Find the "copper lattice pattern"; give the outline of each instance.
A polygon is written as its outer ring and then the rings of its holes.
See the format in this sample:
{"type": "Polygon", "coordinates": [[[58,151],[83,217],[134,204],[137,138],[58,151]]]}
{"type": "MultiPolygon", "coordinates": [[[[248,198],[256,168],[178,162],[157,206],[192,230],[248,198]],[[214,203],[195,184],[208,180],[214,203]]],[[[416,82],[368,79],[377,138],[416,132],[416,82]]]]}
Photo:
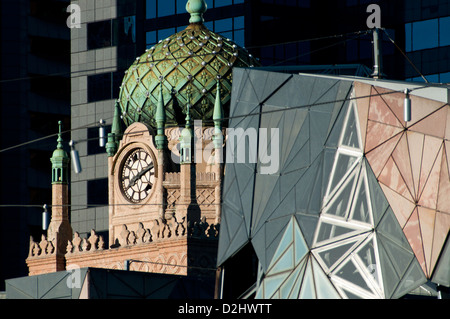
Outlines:
{"type": "Polygon", "coordinates": [[[137,59],[126,72],[121,88],[119,99],[124,121],[127,126],[134,122],[144,122],[154,127],[155,123],[153,118],[155,113],[160,91],[162,85],[167,124],[184,124],[187,104],[191,104],[191,118],[211,123],[216,93],[216,83],[220,80],[222,102],[227,117],[231,95],[233,67],[248,67],[260,64],[247,51],[239,47],[230,40],[210,31],[202,25],[191,25],[184,30],[161,41],[137,59]]]}

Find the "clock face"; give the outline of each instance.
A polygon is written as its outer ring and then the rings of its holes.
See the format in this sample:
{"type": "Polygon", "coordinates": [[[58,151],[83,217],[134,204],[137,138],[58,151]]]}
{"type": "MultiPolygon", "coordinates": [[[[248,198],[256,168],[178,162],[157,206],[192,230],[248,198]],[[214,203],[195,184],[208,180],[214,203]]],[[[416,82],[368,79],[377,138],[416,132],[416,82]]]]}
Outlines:
{"type": "Polygon", "coordinates": [[[142,148],[136,148],[125,159],[121,171],[120,184],[123,195],[131,202],[138,203],[148,197],[152,191],[155,181],[155,168],[152,156],[142,148]]]}

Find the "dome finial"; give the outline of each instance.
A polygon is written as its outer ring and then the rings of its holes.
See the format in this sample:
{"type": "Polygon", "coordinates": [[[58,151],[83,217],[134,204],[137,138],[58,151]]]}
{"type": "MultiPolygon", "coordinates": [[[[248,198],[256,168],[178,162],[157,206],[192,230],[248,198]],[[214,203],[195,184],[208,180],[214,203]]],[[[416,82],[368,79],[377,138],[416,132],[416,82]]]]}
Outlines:
{"type": "Polygon", "coordinates": [[[203,15],[206,11],[207,9],[207,5],[205,1],[203,0],[189,0],[186,5],[186,9],[191,15],[189,22],[192,24],[201,24],[204,22],[203,15]]]}

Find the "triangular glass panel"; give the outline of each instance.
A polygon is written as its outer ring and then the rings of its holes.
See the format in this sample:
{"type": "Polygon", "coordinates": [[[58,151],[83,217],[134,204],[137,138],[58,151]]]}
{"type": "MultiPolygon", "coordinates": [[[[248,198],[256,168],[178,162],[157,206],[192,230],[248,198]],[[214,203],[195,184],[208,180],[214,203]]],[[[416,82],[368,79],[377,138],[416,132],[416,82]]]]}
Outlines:
{"type": "Polygon", "coordinates": [[[306,244],[305,240],[298,224],[294,220],[294,252],[295,256],[294,261],[296,266],[300,261],[301,261],[308,252],[309,249],[307,244],[306,244]]]}
{"type": "Polygon", "coordinates": [[[301,270],[301,268],[298,268],[293,271],[282,285],[280,289],[280,298],[283,299],[288,299],[291,294],[293,288],[295,283],[298,278],[299,273],[301,270]]]}
{"type": "Polygon", "coordinates": [[[377,228],[377,231],[385,236],[395,242],[406,250],[410,250],[410,245],[405,236],[402,229],[399,224],[391,208],[389,208],[382,219],[377,228]]]}
{"type": "Polygon", "coordinates": [[[272,258],[271,265],[275,264],[277,259],[282,255],[283,255],[286,250],[292,245],[293,241],[293,221],[292,219],[286,227],[283,235],[278,245],[278,247],[275,253],[272,258]]]}
{"type": "Polygon", "coordinates": [[[278,89],[282,84],[287,84],[285,83],[289,78],[289,74],[285,74],[276,72],[270,72],[259,70],[251,70],[253,71],[248,73],[249,80],[252,81],[254,89],[258,98],[260,102],[264,101],[267,97],[278,89]]]}
{"type": "MultiPolygon", "coordinates": [[[[257,229],[259,222],[267,207],[268,202],[270,198],[279,198],[279,181],[277,176],[268,175],[264,175],[256,174],[255,185],[253,204],[254,202],[252,218],[253,219],[252,224],[253,232],[257,229]]],[[[261,222],[263,223],[266,221],[262,220],[261,222]]]]}
{"type": "Polygon", "coordinates": [[[334,223],[329,220],[321,220],[318,230],[316,234],[315,243],[313,248],[329,243],[334,242],[348,238],[356,235],[365,233],[371,230],[366,228],[361,228],[353,224],[347,223],[334,223]]]}
{"type": "Polygon", "coordinates": [[[391,258],[381,243],[377,235],[378,248],[378,252],[380,257],[380,267],[382,275],[384,292],[385,299],[390,299],[392,295],[400,280],[400,278],[397,274],[391,261],[391,258]]]}
{"type": "Polygon", "coordinates": [[[356,112],[355,106],[354,102],[351,102],[346,122],[344,126],[344,133],[341,141],[341,145],[361,150],[362,148],[360,140],[359,127],[356,112]]]}
{"type": "Polygon", "coordinates": [[[386,252],[398,276],[402,277],[411,261],[414,257],[413,253],[403,248],[396,243],[387,238],[381,234],[377,234],[378,243],[382,245],[386,252]]]}
{"type": "Polygon", "coordinates": [[[311,247],[313,243],[314,236],[318,222],[319,218],[320,217],[312,215],[296,214],[296,218],[304,236],[304,238],[309,248],[310,247],[311,247]]]}
{"type": "Polygon", "coordinates": [[[344,185],[340,187],[337,194],[331,199],[327,206],[324,210],[324,214],[325,213],[329,215],[333,215],[344,218],[348,216],[353,197],[353,191],[356,179],[358,174],[354,173],[346,180],[344,185]]]}
{"type": "Polygon", "coordinates": [[[363,269],[365,270],[366,274],[372,282],[375,287],[377,287],[373,289],[378,291],[378,295],[384,296],[381,267],[380,266],[379,256],[377,244],[374,236],[370,236],[368,241],[365,242],[360,248],[357,253],[357,257],[355,257],[359,262],[363,269]]]}
{"type": "Polygon", "coordinates": [[[304,276],[301,289],[300,296],[299,294],[299,299],[316,299],[316,294],[315,290],[314,281],[312,270],[311,260],[309,260],[307,266],[304,276]]]}
{"type": "Polygon", "coordinates": [[[331,196],[335,191],[338,185],[340,185],[344,181],[346,176],[348,176],[355,167],[361,158],[353,155],[345,154],[338,152],[338,153],[332,173],[331,181],[328,192],[327,197],[331,196]]]}
{"type": "MultiPolygon", "coordinates": [[[[308,110],[291,110],[283,112],[285,116],[281,131],[280,141],[281,149],[281,155],[280,167],[284,168],[286,164],[292,161],[292,160],[299,151],[309,139],[309,121],[307,120],[308,110]]],[[[307,162],[309,162],[309,151],[303,157],[307,158],[307,162]]]]}
{"type": "Polygon", "coordinates": [[[331,282],[320,266],[314,258],[311,258],[313,266],[314,277],[315,281],[315,285],[318,299],[341,299],[340,295],[336,290],[331,282]]]}
{"type": "Polygon", "coordinates": [[[427,278],[423,272],[421,267],[417,260],[414,258],[413,262],[412,262],[395,292],[392,298],[395,299],[400,298],[407,294],[421,285],[427,282],[427,278]]]}
{"type": "MultiPolygon", "coordinates": [[[[321,212],[323,203],[323,191],[322,193],[323,187],[323,172],[321,168],[322,162],[321,158],[314,163],[315,168],[317,164],[318,165],[318,169],[316,172],[314,185],[312,189],[312,192],[309,198],[309,204],[308,208],[307,213],[311,214],[315,214],[317,215],[321,212]]],[[[311,184],[310,187],[312,186],[311,184]]]]}
{"type": "Polygon", "coordinates": [[[317,251],[318,256],[325,264],[329,270],[332,270],[334,265],[340,260],[344,258],[351,252],[353,247],[355,243],[359,241],[358,239],[354,240],[350,241],[345,241],[341,244],[337,245],[333,245],[331,248],[324,250],[317,251]]]}
{"type": "Polygon", "coordinates": [[[291,270],[294,268],[294,252],[293,245],[291,245],[285,252],[284,254],[277,259],[276,260],[274,259],[275,263],[271,269],[269,269],[269,275],[273,275],[291,270]]]}
{"type": "Polygon", "coordinates": [[[331,114],[329,113],[316,112],[311,109],[309,118],[310,122],[310,146],[311,158],[313,159],[317,157],[317,155],[321,153],[325,146],[326,141],[328,132],[327,129],[329,125],[331,114]]]}
{"type": "MultiPolygon", "coordinates": [[[[318,174],[321,170],[321,161],[318,160],[310,166],[307,170],[302,176],[295,186],[296,196],[295,195],[296,201],[296,211],[303,213],[308,213],[309,204],[314,187],[313,186],[318,174]]],[[[317,211],[317,215],[320,213],[317,211]]]]}
{"type": "Polygon", "coordinates": [[[289,298],[294,299],[299,299],[300,289],[302,286],[303,281],[303,277],[305,273],[307,262],[308,264],[308,259],[304,258],[300,264],[296,267],[294,272],[290,275],[295,277],[296,279],[295,283],[292,288],[290,293],[289,298]]]}
{"type": "Polygon", "coordinates": [[[371,238],[361,246],[357,253],[357,254],[364,264],[364,265],[371,273],[376,270],[371,267],[372,266],[376,266],[378,262],[377,253],[375,249],[376,242],[375,244],[374,239],[375,238],[371,238]]]}
{"type": "Polygon", "coordinates": [[[381,219],[382,219],[385,213],[389,206],[389,204],[370,166],[365,158],[364,164],[366,175],[368,180],[370,199],[371,205],[371,209],[373,221],[373,225],[376,227],[381,219]]]}
{"type": "Polygon", "coordinates": [[[306,261],[306,257],[296,268],[294,272],[291,275],[291,277],[295,278],[295,283],[291,286],[291,290],[289,295],[288,298],[294,299],[298,299],[301,285],[302,283],[305,270],[306,261]]]}
{"type": "Polygon", "coordinates": [[[267,277],[263,279],[264,291],[264,299],[266,299],[271,298],[280,287],[288,275],[288,274],[284,273],[273,276],[267,276],[267,277]]]}
{"type": "Polygon", "coordinates": [[[348,259],[348,261],[341,267],[334,272],[334,276],[335,275],[371,293],[372,293],[372,291],[358,268],[357,268],[352,259],[348,259]]]}
{"type": "Polygon", "coordinates": [[[363,169],[361,175],[355,194],[355,197],[353,201],[353,205],[351,215],[351,219],[360,222],[370,225],[373,225],[373,220],[370,202],[368,185],[365,172],[365,169],[363,169]]]}
{"type": "Polygon", "coordinates": [[[281,105],[287,108],[292,107],[307,105],[309,102],[313,86],[313,82],[310,79],[298,77],[294,77],[283,85],[276,89],[275,93],[268,98],[267,97],[264,104],[277,106],[281,105]],[[298,90],[300,86],[303,90],[298,90]]]}
{"type": "Polygon", "coordinates": [[[340,141],[346,117],[350,104],[349,102],[345,102],[341,107],[334,111],[339,113],[334,115],[335,121],[335,122],[329,125],[333,125],[332,126],[329,130],[330,131],[326,145],[328,147],[333,147],[337,148],[340,141]]]}
{"type": "Polygon", "coordinates": [[[306,168],[310,167],[311,163],[310,145],[309,140],[299,141],[298,148],[297,145],[293,146],[297,148],[293,149],[289,157],[285,162],[281,162],[280,170],[280,174],[284,174],[292,172],[297,170],[306,168]]]}
{"type": "MultiPolygon", "coordinates": [[[[263,264],[266,270],[272,263],[275,259],[273,257],[276,252],[282,253],[283,249],[287,249],[290,244],[292,244],[292,229],[291,227],[290,242],[289,244],[289,238],[282,238],[287,234],[286,229],[292,217],[290,216],[286,216],[284,217],[275,219],[263,224],[259,231],[256,233],[261,233],[261,231],[264,231],[265,250],[266,262],[268,264],[263,264]],[[280,242],[284,239],[284,244],[280,242]]],[[[255,238],[252,240],[255,241],[255,238]]]]}

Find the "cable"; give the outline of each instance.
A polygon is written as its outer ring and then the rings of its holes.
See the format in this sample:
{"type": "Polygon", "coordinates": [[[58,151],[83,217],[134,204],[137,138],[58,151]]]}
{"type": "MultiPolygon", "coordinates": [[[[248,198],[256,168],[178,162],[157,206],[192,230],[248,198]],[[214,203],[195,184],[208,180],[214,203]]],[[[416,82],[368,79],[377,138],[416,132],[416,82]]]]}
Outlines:
{"type": "MultiPolygon", "coordinates": [[[[310,104],[304,105],[294,106],[280,109],[264,111],[242,115],[230,116],[222,119],[222,121],[226,121],[231,119],[244,118],[250,116],[254,116],[271,113],[288,111],[294,109],[307,108],[324,105],[332,103],[341,102],[341,103],[354,100],[368,98],[376,96],[380,96],[401,93],[405,92],[400,90],[396,91],[393,91],[358,97],[351,97],[339,100],[328,101],[324,102],[318,102],[310,104]]],[[[4,152],[27,145],[33,143],[53,137],[57,136],[59,134],[57,133],[50,135],[20,144],[13,146],[0,150],[0,153],[4,152]]],[[[98,122],[88,124],[80,127],[64,131],[62,134],[65,134],[74,131],[91,127],[97,127],[98,122]]],[[[97,138],[93,138],[91,139],[86,139],[78,140],[77,143],[82,142],[86,142],[92,140],[99,139],[97,138]]],[[[410,89],[410,92],[430,87],[428,86],[421,87],[410,89]]],[[[447,88],[447,86],[443,84],[436,84],[435,87],[443,87],[447,88]]],[[[166,125],[166,128],[180,127],[177,125],[166,125]]],[[[135,132],[131,133],[125,133],[121,136],[125,136],[128,134],[135,134],[141,132],[135,132]]],[[[418,84],[412,83],[412,85],[420,85],[418,84]]],[[[106,119],[108,120],[114,118],[112,117],[106,119]]]]}
{"type": "Polygon", "coordinates": [[[407,55],[395,42],[386,31],[384,28],[381,29],[389,39],[400,52],[411,65],[415,70],[422,78],[425,82],[425,83],[429,83],[429,82],[420,71],[409,58],[407,55]]]}
{"type": "MultiPolygon", "coordinates": [[[[24,146],[44,140],[54,137],[55,137],[59,135],[59,133],[55,133],[49,135],[16,145],[0,150],[0,153],[4,152],[24,146]]],[[[98,122],[94,122],[96,123],[92,123],[81,126],[77,128],[72,129],[63,131],[61,133],[62,135],[73,132],[74,131],[88,128],[93,127],[95,127],[94,124],[98,124],[98,122]]],[[[113,115],[112,117],[106,118],[105,119],[105,120],[109,120],[113,118],[113,115]]],[[[88,141],[88,139],[87,139],[83,141],[88,141]]],[[[97,139],[99,138],[94,138],[97,139]]]]}
{"type": "MultiPolygon", "coordinates": [[[[78,73],[82,73],[106,70],[110,70],[116,67],[103,67],[101,68],[87,69],[76,71],[55,73],[46,75],[42,75],[31,77],[23,77],[19,78],[11,79],[0,80],[0,83],[5,83],[17,81],[39,79],[48,77],[52,77],[69,75],[73,75],[78,73]]],[[[255,49],[267,47],[287,45],[288,44],[300,43],[314,41],[345,37],[351,35],[363,33],[367,33],[369,31],[358,31],[349,33],[328,36],[315,38],[302,40],[286,42],[274,44],[246,47],[248,48],[238,48],[241,50],[247,51],[250,49],[255,49]]],[[[179,58],[172,57],[150,61],[135,62],[133,63],[140,64],[144,64],[148,63],[174,60],[183,59],[194,57],[203,57],[216,54],[210,53],[203,54],[193,54],[188,56],[184,56],[179,58]]]]}
{"type": "Polygon", "coordinates": [[[295,57],[292,57],[283,61],[281,61],[271,65],[272,66],[278,65],[284,63],[288,61],[293,60],[300,58],[304,56],[310,55],[317,52],[328,49],[334,46],[340,45],[349,41],[355,40],[359,38],[364,35],[366,35],[371,31],[364,31],[366,32],[360,31],[352,34],[359,34],[357,37],[344,40],[337,43],[332,44],[315,50],[307,52],[308,53],[301,54],[295,57]]]}

